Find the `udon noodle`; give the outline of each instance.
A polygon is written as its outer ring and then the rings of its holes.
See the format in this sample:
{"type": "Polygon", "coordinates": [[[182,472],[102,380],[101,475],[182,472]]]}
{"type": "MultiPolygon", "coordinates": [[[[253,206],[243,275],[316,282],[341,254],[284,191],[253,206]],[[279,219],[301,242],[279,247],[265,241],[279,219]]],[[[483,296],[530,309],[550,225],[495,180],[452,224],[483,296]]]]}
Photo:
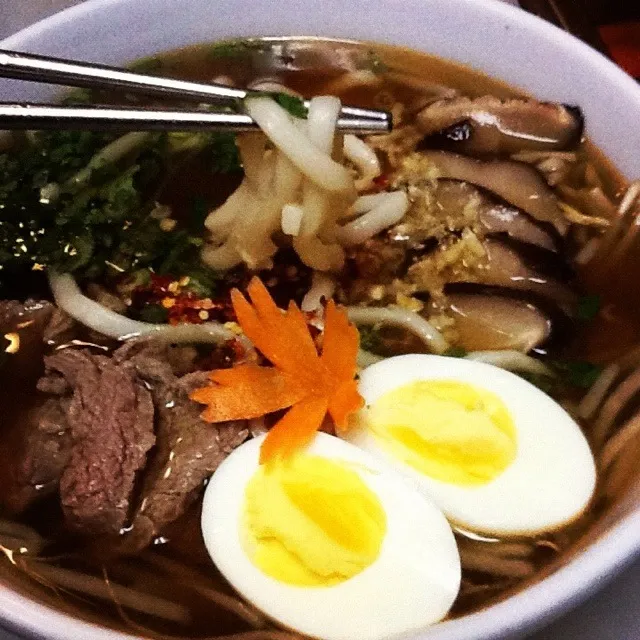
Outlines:
{"type": "MultiPolygon", "coordinates": [[[[637,457],[640,453],[640,348],[637,343],[639,297],[636,288],[640,181],[627,184],[583,135],[580,111],[519,96],[516,91],[469,70],[410,51],[364,44],[295,39],[275,43],[266,39],[169,53],[155,60],[161,72],[192,79],[211,79],[264,92],[243,105],[261,129],[230,140],[176,134],[163,138],[137,131],[114,139],[91,134],[47,146],[37,134],[3,141],[0,158],[19,178],[0,186],[0,210],[41,211],[57,217],[55,226],[35,219],[2,236],[4,291],[0,318],[6,341],[0,372],[7,415],[0,437],[6,489],[0,491],[0,540],[2,579],[25,593],[92,621],[156,638],[215,638],[292,640],[301,636],[279,629],[269,618],[238,596],[213,566],[203,544],[199,524],[202,490],[213,468],[189,487],[176,511],[140,545],[135,517],[157,468],[136,481],[126,519],[118,531],[93,537],[69,525],[57,481],[49,478],[66,445],[47,443],[45,466],[26,455],[44,431],[33,428],[34,417],[69,391],[42,363],[56,354],[87,352],[102,367],[140,356],[134,365],[154,403],[173,409],[182,396],[160,397],[169,374],[176,389],[210,369],[262,361],[233,316],[229,295],[258,273],[280,307],[298,303],[315,338],[324,331],[324,304],[334,298],[360,331],[359,368],[398,354],[427,353],[472,360],[515,372],[546,391],[578,421],[597,458],[599,485],[588,511],[566,527],[542,535],[493,538],[454,527],[462,565],[462,589],[450,615],[461,615],[496,602],[565,562],[606,513],[618,513],[638,500],[637,457]],[[336,124],[342,103],[389,108],[397,123],[390,135],[364,138],[337,132],[336,124]],[[515,143],[480,120],[484,110],[517,125],[557,137],[555,144],[539,147],[525,134],[515,143]],[[29,470],[38,478],[24,495],[11,484],[29,470]],[[449,122],[450,113],[462,107],[466,117],[449,122]],[[302,95],[312,96],[306,112],[299,113],[302,95]],[[424,121],[427,111],[436,120],[433,132],[424,121]],[[31,173],[20,175],[14,154],[31,173]]],[[[242,426],[238,442],[268,432],[274,416],[251,416],[242,426]]],[[[180,439],[168,445],[169,463],[179,456],[180,439]]],[[[177,472],[167,465],[164,480],[177,472]]]]}

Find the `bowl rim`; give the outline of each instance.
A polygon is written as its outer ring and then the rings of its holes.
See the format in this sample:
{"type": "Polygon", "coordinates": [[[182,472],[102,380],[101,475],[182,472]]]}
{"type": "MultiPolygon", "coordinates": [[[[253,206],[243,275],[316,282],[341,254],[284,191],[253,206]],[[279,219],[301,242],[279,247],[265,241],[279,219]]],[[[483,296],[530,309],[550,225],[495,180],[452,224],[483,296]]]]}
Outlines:
{"type": "MultiPolygon", "coordinates": [[[[640,507],[637,507],[585,548],[577,551],[571,560],[548,576],[502,601],[464,617],[444,622],[424,630],[403,635],[406,640],[502,640],[531,633],[558,617],[569,608],[577,605],[612,579],[640,554],[640,507]]],[[[117,631],[75,618],[29,598],[0,583],[0,626],[29,637],[45,640],[68,640],[85,637],[94,640],[144,640],[141,636],[117,631]]],[[[488,15],[519,25],[529,32],[565,44],[585,64],[595,68],[618,86],[620,91],[636,97],[640,106],[640,87],[634,79],[600,53],[561,29],[508,3],[495,0],[449,0],[450,4],[481,6],[488,15]]],[[[70,7],[34,23],[0,41],[0,47],[8,49],[21,47],[24,40],[32,40],[84,16],[136,0],[86,0],[80,4],[70,7]]]]}

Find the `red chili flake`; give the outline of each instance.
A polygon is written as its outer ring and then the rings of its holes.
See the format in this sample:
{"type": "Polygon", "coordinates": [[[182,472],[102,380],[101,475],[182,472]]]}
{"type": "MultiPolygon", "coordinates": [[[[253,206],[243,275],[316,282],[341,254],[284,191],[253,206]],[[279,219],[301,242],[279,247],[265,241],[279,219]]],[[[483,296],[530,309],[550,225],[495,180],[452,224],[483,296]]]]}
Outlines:
{"type": "Polygon", "coordinates": [[[159,305],[167,310],[169,324],[175,325],[185,323],[199,324],[212,320],[224,322],[236,319],[229,299],[213,300],[209,298],[200,298],[186,287],[190,281],[186,278],[177,278],[162,275],[152,274],[149,283],[136,288],[131,296],[132,300],[131,306],[133,310],[139,310],[148,305],[159,305]]]}
{"type": "Polygon", "coordinates": [[[381,174],[373,180],[373,183],[377,189],[372,189],[375,190],[382,191],[388,187],[390,183],[390,179],[388,174],[381,174]]]}

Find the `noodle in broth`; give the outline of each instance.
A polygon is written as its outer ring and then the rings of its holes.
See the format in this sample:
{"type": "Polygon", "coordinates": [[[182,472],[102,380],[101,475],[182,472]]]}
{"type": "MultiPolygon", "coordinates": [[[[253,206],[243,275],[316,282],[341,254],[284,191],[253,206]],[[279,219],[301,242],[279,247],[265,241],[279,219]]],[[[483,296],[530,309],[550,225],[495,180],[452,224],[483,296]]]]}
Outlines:
{"type": "MultiPolygon", "coordinates": [[[[229,289],[246,284],[249,272],[259,272],[282,308],[293,298],[311,316],[332,296],[348,308],[350,318],[361,330],[361,365],[400,353],[425,352],[472,358],[515,371],[544,388],[578,420],[597,457],[600,475],[597,494],[587,513],[564,529],[537,538],[491,539],[456,530],[463,569],[462,589],[450,615],[459,616],[497,602],[566,563],[594,526],[619,500],[638,500],[634,463],[640,453],[639,359],[634,340],[639,324],[637,291],[630,293],[630,274],[637,273],[635,223],[640,210],[640,182],[629,185],[587,140],[555,151],[526,149],[493,156],[542,182],[545,195],[562,200],[563,224],[574,223],[560,249],[552,221],[526,226],[527,239],[538,238],[545,256],[571,264],[578,276],[569,284],[554,272],[555,290],[497,296],[506,304],[550,297],[555,312],[546,315],[554,334],[527,349],[516,343],[482,347],[456,330],[445,296],[495,295],[472,276],[474,290],[454,287],[466,278],[424,261],[457,243],[470,252],[482,233],[462,220],[467,208],[423,231],[402,226],[412,205],[436,189],[438,174],[419,181],[406,158],[420,164],[420,153],[433,153],[416,123],[417,113],[441,100],[489,95],[504,100],[519,95],[513,89],[460,66],[404,49],[360,43],[297,39],[238,42],[176,51],[141,63],[155,73],[193,80],[212,80],[295,96],[315,96],[304,132],[268,97],[248,101],[247,110],[266,133],[237,139],[243,171],[211,172],[206,144],[197,139],[173,143],[191,145],[181,164],[144,187],[160,204],[150,214],[167,234],[190,227],[194,208],[208,231],[197,242],[206,268],[225,273],[220,300],[185,289],[197,275],[153,273],[152,284],[140,281],[135,261],[127,266],[134,275],[128,280],[103,271],[92,284],[91,269],[48,274],[53,298],[60,308],[85,326],[36,348],[26,369],[16,376],[5,357],[0,376],[16,378],[2,394],[11,407],[0,435],[3,451],[14,452],[33,400],[43,401],[34,384],[42,373],[42,355],[97,344],[96,352],[113,353],[114,340],[144,333],[170,343],[209,343],[209,347],[175,349],[172,357],[215,367],[219,361],[234,362],[225,345],[238,331],[227,314],[229,289]],[[393,133],[378,137],[333,136],[340,103],[392,109],[398,123],[393,133]],[[436,273],[422,290],[398,274],[423,273],[436,273]],[[171,322],[177,304],[182,312],[192,324],[171,322]],[[555,331],[572,314],[570,332],[555,331]],[[259,209],[259,219],[246,215],[259,209]]],[[[236,595],[210,562],[199,529],[199,499],[139,553],[121,553],[111,542],[95,543],[68,530],[56,494],[50,492],[12,519],[10,507],[0,512],[1,573],[6,583],[50,605],[95,622],[157,638],[285,639],[299,637],[280,629],[236,595]]],[[[96,145],[89,165],[75,167],[70,179],[78,190],[111,164],[116,179],[124,163],[150,140],[147,134],[132,134],[96,145]]],[[[6,284],[5,298],[46,297],[47,285],[36,267],[32,285],[6,284]]],[[[463,180],[469,201],[480,202],[491,190],[486,182],[463,180]]],[[[522,250],[522,238],[508,238],[504,227],[497,232],[501,250],[522,250]]],[[[455,175],[437,196],[456,207],[455,175]]],[[[7,332],[7,356],[34,347],[20,343],[7,332]]],[[[42,184],[41,198],[57,200],[58,186],[42,184]]],[[[258,418],[250,426],[251,433],[263,431],[270,423],[258,418]]],[[[239,342],[245,359],[257,358],[247,341],[239,342]]],[[[454,131],[451,140],[433,139],[430,144],[456,147],[454,131]]],[[[127,98],[111,94],[102,100],[116,102],[127,98]]],[[[504,193],[493,206],[507,207],[504,193]]],[[[140,161],[132,176],[145,173],[140,161]]],[[[95,187],[90,197],[107,197],[95,187]]],[[[477,153],[473,162],[491,162],[477,153]]]]}

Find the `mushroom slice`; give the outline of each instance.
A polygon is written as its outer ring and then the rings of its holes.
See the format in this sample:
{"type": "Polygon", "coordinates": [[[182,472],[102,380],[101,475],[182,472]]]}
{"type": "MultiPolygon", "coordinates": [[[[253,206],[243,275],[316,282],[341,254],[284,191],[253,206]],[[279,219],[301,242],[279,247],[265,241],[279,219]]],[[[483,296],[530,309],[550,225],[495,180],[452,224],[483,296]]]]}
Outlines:
{"type": "Polygon", "coordinates": [[[417,115],[418,127],[425,133],[427,146],[447,149],[473,155],[502,154],[506,155],[529,150],[544,151],[561,150],[574,147],[581,139],[584,126],[584,120],[580,108],[557,103],[541,102],[531,99],[512,99],[502,100],[493,96],[485,96],[478,98],[458,97],[441,100],[430,104],[417,115]]]}
{"type": "Polygon", "coordinates": [[[512,239],[534,245],[549,251],[557,252],[559,247],[558,235],[554,227],[533,220],[530,216],[519,209],[505,203],[495,202],[481,209],[479,213],[479,220],[486,232],[492,234],[505,233],[512,239]]]}
{"type": "Polygon", "coordinates": [[[567,318],[555,304],[549,302],[546,298],[524,291],[516,291],[502,287],[479,285],[472,283],[459,283],[446,286],[449,313],[455,320],[455,328],[458,334],[458,344],[468,350],[517,350],[526,353],[555,339],[560,335],[566,335],[569,323],[567,318]]]}
{"type": "Polygon", "coordinates": [[[553,226],[547,223],[539,222],[520,209],[493,197],[487,192],[468,183],[451,180],[439,180],[436,187],[435,195],[438,205],[447,216],[455,218],[470,207],[475,208],[479,222],[484,231],[491,234],[504,233],[515,240],[519,240],[555,252],[559,250],[561,239],[553,226]]]}
{"type": "Polygon", "coordinates": [[[528,291],[553,301],[569,316],[574,316],[578,296],[576,292],[568,283],[572,276],[571,270],[558,255],[540,248],[502,236],[486,238],[484,245],[487,254],[487,263],[481,274],[481,283],[522,291],[528,291]]]}
{"type": "Polygon", "coordinates": [[[456,154],[440,151],[428,151],[420,153],[434,164],[439,173],[439,177],[468,182],[492,192],[507,202],[522,210],[538,221],[552,224],[563,237],[566,233],[569,226],[554,194],[540,174],[531,166],[515,161],[483,161],[456,154]]]}

